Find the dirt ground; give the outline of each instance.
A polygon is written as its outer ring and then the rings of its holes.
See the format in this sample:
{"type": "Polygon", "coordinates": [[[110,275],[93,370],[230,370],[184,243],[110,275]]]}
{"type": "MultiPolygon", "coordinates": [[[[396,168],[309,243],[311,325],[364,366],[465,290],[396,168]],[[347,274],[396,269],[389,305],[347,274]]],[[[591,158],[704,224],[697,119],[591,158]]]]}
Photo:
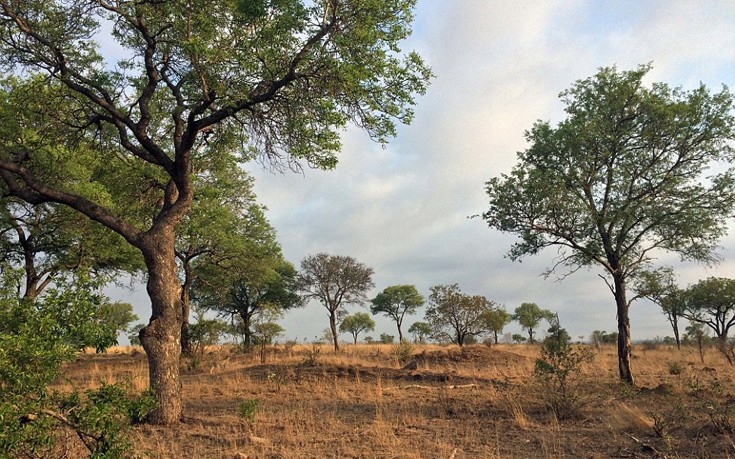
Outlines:
{"type": "MultiPolygon", "coordinates": [[[[138,458],[404,458],[735,458],[735,406],[733,368],[711,350],[702,364],[695,350],[663,347],[635,350],[634,369],[637,375],[637,388],[618,384],[614,348],[595,350],[596,360],[584,368],[571,389],[579,399],[579,410],[568,419],[558,420],[548,406],[549,396],[533,377],[533,367],[539,349],[529,345],[471,346],[461,350],[455,347],[415,346],[409,368],[399,365],[394,346],[368,345],[348,346],[338,354],[308,345],[272,350],[263,365],[258,356],[239,354],[228,348],[213,349],[200,359],[184,361],[183,376],[185,418],[174,427],[135,426],[128,432],[138,458]],[[242,404],[257,403],[252,418],[240,413],[242,404]]],[[[127,379],[137,391],[145,389],[147,378],[146,358],[140,351],[103,355],[86,355],[67,370],[64,384],[86,387],[127,379]]]]}

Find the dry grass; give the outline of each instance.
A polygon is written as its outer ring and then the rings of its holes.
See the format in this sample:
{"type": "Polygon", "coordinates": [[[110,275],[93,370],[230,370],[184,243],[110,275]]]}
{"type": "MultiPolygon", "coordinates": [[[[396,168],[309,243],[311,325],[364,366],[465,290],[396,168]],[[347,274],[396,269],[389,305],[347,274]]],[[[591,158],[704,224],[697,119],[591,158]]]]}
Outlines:
{"type": "MultiPolygon", "coordinates": [[[[617,383],[617,361],[614,347],[596,351],[596,361],[584,368],[579,380],[583,404],[577,418],[560,422],[549,412],[531,374],[539,349],[527,345],[473,346],[463,349],[430,345],[414,347],[415,370],[402,369],[395,354],[396,345],[371,345],[347,346],[337,355],[326,346],[298,345],[288,349],[282,346],[270,351],[266,365],[255,355],[241,355],[231,348],[213,348],[195,365],[185,360],[183,371],[185,419],[174,427],[136,426],[129,432],[139,458],[454,458],[480,458],[735,457],[734,436],[725,422],[713,423],[715,413],[735,423],[733,369],[712,351],[702,365],[695,349],[678,350],[667,347],[634,351],[634,369],[640,388],[628,388],[617,383]],[[238,416],[240,402],[256,399],[260,402],[253,420],[238,416]],[[679,367],[680,374],[671,374],[672,367],[679,367]]],[[[68,369],[60,387],[95,387],[101,382],[130,381],[136,390],[146,389],[147,363],[141,351],[124,348],[105,355],[86,355],[68,369]]]]}

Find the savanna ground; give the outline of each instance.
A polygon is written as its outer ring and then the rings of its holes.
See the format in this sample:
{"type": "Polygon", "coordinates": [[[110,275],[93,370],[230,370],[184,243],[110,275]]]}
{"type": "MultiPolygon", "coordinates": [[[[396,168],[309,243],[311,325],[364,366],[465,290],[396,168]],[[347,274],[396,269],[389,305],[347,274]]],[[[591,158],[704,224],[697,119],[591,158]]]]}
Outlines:
{"type": "MultiPolygon", "coordinates": [[[[581,404],[576,415],[559,421],[548,407],[549,393],[537,384],[532,371],[540,349],[529,345],[470,346],[463,349],[433,345],[415,346],[412,351],[416,369],[405,368],[398,362],[395,345],[347,345],[336,355],[326,346],[302,345],[271,349],[264,365],[257,354],[242,355],[227,347],[211,349],[199,360],[185,360],[183,370],[184,421],[173,427],[142,425],[132,427],[129,433],[137,458],[454,458],[735,458],[735,370],[714,350],[708,350],[703,364],[696,349],[637,345],[634,350],[634,366],[638,388],[618,384],[615,348],[604,347],[595,351],[596,361],[585,366],[575,380],[581,404]]],[[[97,387],[101,382],[130,381],[134,390],[143,391],[147,384],[147,363],[140,349],[121,348],[105,355],[86,355],[65,370],[65,379],[57,384],[56,389],[97,387]]],[[[83,450],[71,434],[59,440],[68,457],[83,457],[83,450]]]]}

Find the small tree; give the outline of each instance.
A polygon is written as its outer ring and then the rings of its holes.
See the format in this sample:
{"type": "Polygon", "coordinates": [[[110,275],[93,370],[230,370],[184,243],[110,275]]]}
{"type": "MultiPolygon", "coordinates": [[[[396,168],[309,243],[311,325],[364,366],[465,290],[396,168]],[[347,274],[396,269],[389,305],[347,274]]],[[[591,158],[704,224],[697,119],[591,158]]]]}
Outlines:
{"type": "Polygon", "coordinates": [[[685,300],[684,315],[688,320],[705,325],[713,330],[718,341],[718,347],[731,365],[735,361],[735,357],[728,341],[729,330],[735,325],[735,279],[718,278],[712,277],[689,287],[686,291],[684,296],[685,300]]]}
{"type": "Polygon", "coordinates": [[[493,333],[494,343],[498,345],[498,337],[502,332],[505,326],[509,324],[512,320],[512,315],[507,312],[504,307],[499,306],[484,312],[483,319],[486,329],[493,333]]]}
{"type": "Polygon", "coordinates": [[[523,343],[527,341],[527,339],[524,335],[518,334],[513,334],[511,337],[512,341],[518,344],[523,343]]]}
{"type": "Polygon", "coordinates": [[[355,346],[357,343],[358,335],[364,331],[373,331],[375,327],[375,322],[368,313],[362,312],[357,312],[344,318],[340,324],[339,329],[340,332],[347,332],[352,335],[355,346]]]}
{"type": "Polygon", "coordinates": [[[431,335],[432,331],[431,327],[428,323],[419,321],[420,322],[415,322],[409,327],[408,332],[414,335],[414,342],[420,343],[424,343],[427,337],[431,335]]]}
{"type": "Polygon", "coordinates": [[[98,315],[100,322],[106,324],[107,327],[114,331],[115,335],[122,333],[128,333],[130,330],[130,324],[140,319],[133,311],[133,306],[129,303],[116,301],[116,302],[105,301],[99,306],[98,315]]]}
{"type": "Polygon", "coordinates": [[[376,314],[381,313],[390,318],[396,323],[398,331],[399,342],[403,342],[402,326],[403,320],[406,314],[415,314],[417,309],[424,304],[425,300],[413,285],[399,285],[386,288],[372,300],[371,313],[376,314]]]}
{"type": "Polygon", "coordinates": [[[528,331],[528,342],[535,342],[534,335],[534,331],[540,324],[542,320],[551,321],[555,314],[549,310],[541,309],[536,303],[523,303],[518,307],[516,308],[512,318],[520,323],[520,325],[528,331]]]}
{"type": "Polygon", "coordinates": [[[686,338],[694,341],[697,345],[699,353],[701,363],[704,363],[705,345],[708,338],[708,331],[704,324],[695,322],[688,325],[685,329],[685,334],[686,338]]]}
{"type": "Polygon", "coordinates": [[[579,372],[582,365],[594,360],[594,355],[588,347],[574,347],[571,343],[571,337],[560,325],[557,315],[549,319],[551,324],[548,335],[544,340],[541,347],[541,356],[535,362],[534,374],[543,386],[542,393],[552,411],[558,419],[564,419],[574,415],[579,407],[579,394],[573,385],[573,379],[579,372]]]}
{"type": "Polygon", "coordinates": [[[679,321],[683,316],[685,312],[685,303],[683,300],[683,291],[677,286],[673,269],[669,267],[665,267],[654,271],[645,271],[639,274],[634,285],[634,288],[638,295],[648,299],[659,306],[669,322],[672,328],[677,348],[681,349],[681,342],[679,328],[679,321]]]}
{"type": "Polygon", "coordinates": [[[462,293],[456,283],[451,285],[440,285],[432,287],[429,299],[429,306],[426,313],[426,322],[430,324],[433,335],[439,338],[446,338],[460,346],[464,345],[467,337],[479,335],[486,330],[483,315],[494,307],[494,303],[481,296],[470,296],[462,293]]]}
{"type": "Polygon", "coordinates": [[[366,292],[374,286],[372,280],[373,270],[351,257],[345,256],[334,256],[324,253],[307,256],[301,263],[301,271],[298,276],[298,284],[305,300],[316,299],[328,310],[329,328],[335,351],[339,351],[339,346],[337,328],[338,316],[346,313],[345,306],[353,304],[358,305],[363,304],[367,299],[366,292]]]}
{"type": "Polygon", "coordinates": [[[396,336],[385,333],[381,333],[379,338],[382,345],[383,344],[391,344],[395,341],[395,337],[396,336]]]}

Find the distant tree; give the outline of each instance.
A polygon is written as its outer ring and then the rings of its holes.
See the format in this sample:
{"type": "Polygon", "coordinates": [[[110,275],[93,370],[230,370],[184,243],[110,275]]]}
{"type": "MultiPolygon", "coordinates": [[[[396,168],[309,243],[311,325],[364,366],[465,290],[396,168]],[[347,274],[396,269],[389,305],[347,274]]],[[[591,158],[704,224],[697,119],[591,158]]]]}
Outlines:
{"type": "Polygon", "coordinates": [[[345,256],[335,256],[324,253],[319,253],[305,257],[301,263],[301,271],[298,275],[298,285],[305,300],[316,299],[326,308],[329,314],[329,328],[335,351],[339,350],[337,327],[338,316],[346,313],[345,306],[350,305],[362,305],[367,299],[367,291],[374,287],[372,280],[373,270],[351,257],[345,256]]]}
{"type": "Polygon", "coordinates": [[[398,331],[399,342],[403,342],[402,326],[403,320],[406,314],[415,314],[417,309],[423,305],[425,301],[422,295],[421,296],[414,285],[397,285],[388,287],[371,300],[371,313],[375,315],[380,313],[390,318],[396,323],[398,331]]]}
{"type": "Polygon", "coordinates": [[[142,323],[140,323],[135,325],[130,328],[127,336],[129,340],[131,345],[136,346],[140,346],[141,344],[139,336],[140,332],[146,325],[142,323]]]}
{"type": "Polygon", "coordinates": [[[220,317],[238,321],[237,334],[242,337],[242,343],[246,350],[253,344],[253,327],[264,315],[281,313],[303,305],[296,285],[297,273],[292,264],[283,259],[280,248],[276,245],[270,247],[266,245],[248,252],[250,256],[235,256],[221,263],[212,264],[202,267],[192,287],[192,301],[200,309],[216,312],[220,317]]]}
{"type": "Polygon", "coordinates": [[[395,337],[396,336],[385,333],[381,333],[380,337],[379,337],[381,344],[391,344],[395,341],[395,337]]]}
{"type": "Polygon", "coordinates": [[[120,333],[128,333],[131,323],[139,320],[139,317],[133,313],[133,307],[130,303],[116,301],[116,302],[103,301],[98,309],[98,315],[100,322],[113,331],[116,336],[120,333]]]}
{"type": "Polygon", "coordinates": [[[494,343],[498,345],[498,337],[502,332],[505,326],[509,324],[512,320],[512,315],[507,312],[503,307],[499,306],[485,312],[483,316],[483,321],[485,322],[485,326],[487,330],[493,333],[494,343]]]}
{"type": "Polygon", "coordinates": [[[408,332],[414,335],[414,342],[420,343],[424,343],[427,337],[431,335],[432,331],[431,327],[428,323],[419,321],[420,322],[415,322],[409,327],[408,332]]]}
{"type": "Polygon", "coordinates": [[[735,357],[728,342],[729,331],[735,324],[735,279],[710,277],[691,286],[687,289],[684,295],[685,300],[684,315],[688,320],[705,325],[713,331],[718,341],[718,348],[732,365],[735,361],[735,357]]]}
{"type": "Polygon", "coordinates": [[[702,85],[689,93],[658,82],[647,88],[643,81],[651,66],[642,66],[632,71],[620,72],[615,68],[603,68],[593,77],[578,81],[560,96],[566,106],[567,117],[555,127],[539,120],[525,136],[532,146],[519,154],[519,162],[509,174],[489,180],[486,189],[491,204],[483,216],[490,227],[518,235],[521,240],[511,248],[510,257],[515,260],[538,253],[549,246],[560,249],[558,261],[546,274],[562,266],[573,272],[584,266],[599,265],[604,269],[606,282],[615,299],[618,324],[618,367],[621,380],[633,385],[629,308],[632,300],[627,297],[626,284],[640,271],[646,269],[661,250],[675,251],[684,258],[707,262],[716,261],[717,240],[725,233],[727,220],[735,207],[735,176],[731,170],[711,169],[714,164],[730,160],[735,132],[732,97],[726,88],[713,95],[702,85]]]}
{"type": "Polygon", "coordinates": [[[613,344],[617,342],[617,332],[607,333],[606,331],[594,330],[590,336],[590,340],[593,345],[598,348],[603,344],[613,344]]]}
{"type": "Polygon", "coordinates": [[[355,346],[357,343],[358,335],[364,331],[373,331],[375,328],[375,322],[368,313],[362,312],[357,312],[353,314],[345,317],[340,324],[339,329],[340,332],[347,332],[352,335],[355,346]]]}
{"type": "Polygon", "coordinates": [[[540,324],[542,320],[551,321],[555,314],[549,310],[541,309],[536,303],[523,303],[518,307],[516,308],[512,317],[516,321],[528,332],[528,342],[534,342],[534,331],[540,324]]]}
{"type": "Polygon", "coordinates": [[[679,328],[679,321],[683,316],[685,312],[685,303],[683,300],[683,291],[677,286],[675,276],[672,268],[668,267],[664,267],[654,271],[644,271],[638,274],[635,280],[634,289],[638,296],[646,298],[659,306],[669,322],[672,328],[677,348],[681,349],[681,342],[679,328]]]}
{"type": "Polygon", "coordinates": [[[520,334],[513,334],[511,338],[513,342],[518,343],[522,343],[528,340],[527,339],[525,336],[524,336],[520,334]]]}
{"type": "Polygon", "coordinates": [[[254,325],[253,335],[255,343],[257,344],[259,348],[260,360],[261,364],[266,364],[267,350],[269,346],[273,345],[275,339],[285,333],[285,329],[280,325],[274,322],[259,322],[254,325]]]}
{"type": "Polygon", "coordinates": [[[425,319],[431,327],[433,335],[439,338],[446,338],[460,346],[464,345],[467,337],[479,335],[486,331],[483,315],[494,307],[494,303],[481,296],[470,296],[462,293],[456,283],[451,285],[439,285],[432,287],[425,319]]]}
{"type": "Polygon", "coordinates": [[[375,339],[371,336],[365,336],[365,338],[364,339],[367,344],[371,344],[373,343],[375,339]]]}
{"type": "Polygon", "coordinates": [[[703,323],[693,322],[685,328],[685,334],[686,338],[695,342],[697,346],[699,352],[700,358],[701,363],[704,363],[704,354],[705,344],[707,340],[708,336],[708,331],[706,327],[703,323]]]}
{"type": "Polygon", "coordinates": [[[223,336],[228,332],[228,324],[216,319],[207,319],[202,314],[198,314],[196,323],[190,325],[189,329],[192,345],[192,355],[199,356],[203,355],[207,346],[212,346],[218,344],[223,336]]]}

